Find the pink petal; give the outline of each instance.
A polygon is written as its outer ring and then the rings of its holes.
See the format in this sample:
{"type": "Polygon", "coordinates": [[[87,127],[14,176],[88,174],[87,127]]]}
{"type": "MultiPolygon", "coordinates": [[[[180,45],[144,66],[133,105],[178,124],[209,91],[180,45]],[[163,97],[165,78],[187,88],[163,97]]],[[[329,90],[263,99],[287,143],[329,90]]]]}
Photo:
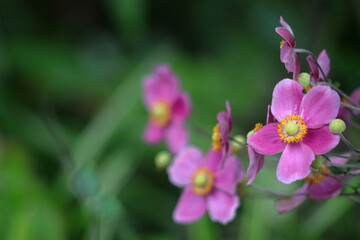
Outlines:
{"type": "Polygon", "coordinates": [[[311,183],[308,191],[311,198],[315,200],[323,200],[329,198],[335,197],[336,196],[340,193],[343,186],[344,186],[342,182],[334,176],[327,176],[329,177],[324,177],[320,183],[319,184],[313,183],[312,185],[311,183]]]}
{"type": "Polygon", "coordinates": [[[266,124],[271,123],[272,123],[276,122],[276,120],[271,111],[271,105],[268,105],[267,113],[267,117],[266,124]]]}
{"type": "Polygon", "coordinates": [[[287,41],[294,47],[295,43],[295,40],[293,32],[291,28],[287,23],[281,16],[280,18],[280,24],[284,27],[279,27],[275,29],[276,32],[287,41]]]}
{"type": "Polygon", "coordinates": [[[264,126],[253,134],[247,140],[248,145],[255,151],[261,154],[266,155],[272,155],[280,152],[283,151],[286,145],[280,138],[277,131],[278,129],[278,123],[271,123],[264,126]]]}
{"type": "Polygon", "coordinates": [[[188,93],[181,93],[176,99],[172,108],[172,120],[175,122],[181,123],[182,122],[188,117],[191,111],[191,101],[188,93]]]}
{"type": "Polygon", "coordinates": [[[309,129],[305,137],[304,137],[302,142],[311,148],[314,153],[314,154],[319,155],[324,154],[328,152],[338,145],[341,136],[331,133],[328,126],[325,126],[317,129],[309,129]]]}
{"type": "Polygon", "coordinates": [[[224,161],[224,165],[223,167],[218,169],[218,170],[215,174],[215,184],[216,188],[226,192],[230,194],[235,194],[236,186],[242,179],[244,176],[244,171],[241,163],[234,155],[227,157],[228,158],[224,161]]]}
{"type": "Polygon", "coordinates": [[[248,147],[248,152],[250,164],[247,170],[246,177],[249,178],[247,185],[250,185],[254,180],[258,172],[262,169],[264,162],[264,155],[260,154],[256,152],[250,147],[248,147]]]}
{"type": "Polygon", "coordinates": [[[300,55],[297,53],[295,53],[294,56],[294,61],[293,66],[294,64],[293,70],[294,68],[293,73],[293,79],[298,79],[298,78],[300,71],[300,55]]]}
{"type": "MultiPolygon", "coordinates": [[[[320,66],[324,72],[325,76],[327,76],[329,74],[330,70],[330,60],[327,54],[325,48],[319,55],[317,59],[318,62],[320,66]]],[[[322,79],[324,79],[322,74],[321,74],[319,70],[319,77],[322,79]]]]}
{"type": "Polygon", "coordinates": [[[340,154],[345,157],[339,157],[333,156],[329,157],[330,161],[336,164],[346,164],[351,156],[351,154],[352,153],[348,152],[346,153],[340,154]]]}
{"type": "Polygon", "coordinates": [[[172,104],[172,103],[179,92],[179,83],[176,76],[172,72],[168,66],[162,65],[156,66],[153,74],[148,76],[143,79],[142,84],[143,91],[144,101],[149,109],[153,103],[158,100],[162,100],[172,104]]]}
{"type": "Polygon", "coordinates": [[[312,78],[310,79],[311,83],[316,84],[318,81],[319,73],[318,68],[312,56],[308,56],[306,59],[308,63],[311,70],[310,77],[312,78]]]}
{"type": "Polygon", "coordinates": [[[175,222],[180,223],[190,223],[195,221],[199,219],[205,213],[206,209],[206,204],[205,197],[201,195],[196,195],[189,186],[185,188],[178,202],[173,214],[173,218],[175,222]]]}
{"type": "Polygon", "coordinates": [[[204,160],[203,165],[205,167],[214,172],[219,168],[222,161],[223,156],[223,152],[220,150],[215,151],[211,148],[208,152],[204,160]]]}
{"type": "Polygon", "coordinates": [[[340,104],[340,98],[338,94],[328,86],[315,86],[305,95],[301,103],[300,110],[300,115],[303,117],[308,128],[317,128],[321,127],[326,124],[329,124],[337,115],[339,110],[340,104]]]}
{"type": "Polygon", "coordinates": [[[187,147],[178,153],[168,168],[168,173],[170,181],[175,185],[180,186],[184,186],[190,183],[194,172],[201,166],[202,156],[201,151],[194,147],[187,147]]]}
{"type": "Polygon", "coordinates": [[[207,198],[207,204],[210,217],[213,221],[216,221],[225,224],[233,220],[236,214],[236,209],[238,208],[239,204],[239,198],[235,195],[229,194],[224,192],[220,190],[214,190],[207,198]]]}
{"type": "Polygon", "coordinates": [[[169,126],[166,131],[166,136],[167,144],[169,149],[172,153],[176,153],[184,147],[187,146],[188,140],[188,132],[185,127],[181,123],[179,124],[174,123],[169,126]]]}
{"type": "Polygon", "coordinates": [[[307,191],[309,184],[307,183],[305,183],[302,187],[295,192],[297,194],[305,194],[303,195],[296,195],[287,197],[283,197],[276,200],[276,210],[281,213],[289,211],[295,208],[301,204],[306,198],[306,194],[308,190],[307,191]]]}
{"type": "Polygon", "coordinates": [[[304,178],[311,172],[310,169],[311,162],[316,158],[313,152],[305,143],[300,142],[298,143],[288,143],[285,149],[282,154],[276,170],[278,180],[283,183],[288,184],[294,181],[299,180],[304,178]]]}
{"type": "Polygon", "coordinates": [[[158,143],[164,136],[164,128],[162,127],[160,127],[150,121],[149,121],[144,131],[143,138],[147,143],[152,143],[150,144],[158,143]]]}
{"type": "Polygon", "coordinates": [[[302,86],[297,82],[293,80],[289,79],[284,79],[277,84],[274,89],[273,94],[271,108],[272,113],[279,122],[285,117],[291,115],[296,115],[299,113],[301,101],[304,95],[302,92],[302,86]]]}

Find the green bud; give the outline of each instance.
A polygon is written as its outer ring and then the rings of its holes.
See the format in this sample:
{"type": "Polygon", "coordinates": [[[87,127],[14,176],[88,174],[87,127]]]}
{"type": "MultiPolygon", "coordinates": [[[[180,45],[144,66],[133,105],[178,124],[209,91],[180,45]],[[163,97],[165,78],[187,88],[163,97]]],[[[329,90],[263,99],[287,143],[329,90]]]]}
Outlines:
{"type": "Polygon", "coordinates": [[[310,166],[310,169],[313,171],[319,172],[322,166],[324,158],[320,155],[316,155],[316,156],[315,160],[313,160],[310,166]]]}
{"type": "Polygon", "coordinates": [[[240,135],[236,135],[234,138],[235,141],[231,141],[230,144],[233,152],[236,153],[241,150],[246,143],[246,140],[244,136],[240,135]]]}
{"type": "Polygon", "coordinates": [[[252,129],[249,133],[248,131],[247,138],[248,138],[255,133],[252,129]]]}
{"type": "Polygon", "coordinates": [[[335,119],[330,123],[329,127],[331,132],[335,134],[340,134],[345,131],[346,127],[346,125],[344,121],[340,119],[335,119]]]}
{"type": "Polygon", "coordinates": [[[169,165],[171,158],[171,154],[167,151],[160,151],[155,157],[155,163],[156,167],[160,170],[165,168],[169,165]]]}
{"type": "Polygon", "coordinates": [[[308,73],[302,72],[304,73],[300,73],[298,77],[298,81],[305,89],[310,83],[310,75],[308,73]]]}

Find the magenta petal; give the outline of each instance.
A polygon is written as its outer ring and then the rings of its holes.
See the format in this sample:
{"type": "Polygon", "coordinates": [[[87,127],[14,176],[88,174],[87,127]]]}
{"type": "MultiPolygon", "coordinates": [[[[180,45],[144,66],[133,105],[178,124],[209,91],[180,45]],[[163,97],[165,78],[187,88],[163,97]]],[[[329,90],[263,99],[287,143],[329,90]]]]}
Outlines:
{"type": "Polygon", "coordinates": [[[171,124],[167,129],[166,134],[166,138],[168,147],[172,153],[176,153],[180,150],[187,145],[188,141],[188,132],[184,126],[182,125],[184,124],[171,124]]]}
{"type": "Polygon", "coordinates": [[[278,180],[283,183],[288,184],[297,180],[303,179],[311,172],[310,169],[311,162],[316,158],[313,152],[305,143],[300,142],[298,143],[288,143],[280,158],[276,171],[278,180]]]}
{"type": "Polygon", "coordinates": [[[156,143],[160,141],[164,136],[164,128],[162,127],[160,127],[150,121],[149,121],[144,131],[143,138],[147,143],[156,143]]]}
{"type": "Polygon", "coordinates": [[[278,129],[278,123],[271,123],[264,126],[253,134],[247,140],[248,145],[255,151],[261,154],[266,155],[272,155],[280,152],[284,149],[286,145],[280,138],[277,131],[278,129]]]}
{"type": "Polygon", "coordinates": [[[194,147],[187,147],[178,153],[168,168],[168,173],[170,181],[175,185],[180,186],[184,186],[190,183],[194,172],[201,166],[202,156],[201,151],[194,147]]]}
{"type": "Polygon", "coordinates": [[[185,188],[178,202],[173,214],[173,218],[175,222],[180,223],[190,223],[195,221],[199,219],[205,213],[206,209],[206,204],[205,197],[201,195],[196,195],[189,186],[185,188]]]}
{"type": "Polygon", "coordinates": [[[250,164],[247,170],[246,177],[249,178],[247,185],[250,185],[254,180],[257,174],[261,169],[263,167],[264,161],[264,155],[260,154],[256,152],[250,147],[248,147],[248,152],[250,164]]]}
{"type": "Polygon", "coordinates": [[[222,161],[223,156],[223,152],[220,150],[215,151],[211,148],[207,154],[204,160],[203,165],[205,167],[214,172],[219,168],[222,161]]]}
{"type": "Polygon", "coordinates": [[[238,196],[226,193],[220,190],[214,190],[207,198],[207,204],[210,217],[213,221],[216,221],[225,224],[233,220],[236,214],[236,209],[238,208],[239,204],[239,200],[238,196]]]}
{"type": "Polygon", "coordinates": [[[348,157],[349,158],[351,157],[351,153],[350,152],[347,152],[342,154],[344,157],[340,157],[334,156],[329,157],[329,158],[332,163],[338,164],[342,165],[340,164],[345,164],[349,161],[348,157]]]}
{"type": "Polygon", "coordinates": [[[308,191],[311,198],[315,200],[323,200],[329,198],[335,197],[336,196],[340,193],[343,186],[344,186],[342,182],[334,176],[327,176],[329,177],[324,177],[320,183],[319,184],[313,183],[312,185],[311,183],[308,191]]]}
{"type": "MultiPolygon", "coordinates": [[[[317,59],[318,62],[320,66],[324,72],[325,76],[327,76],[329,74],[330,70],[330,60],[327,54],[325,48],[319,55],[317,59]]],[[[323,75],[319,72],[320,78],[323,79],[324,79],[323,75]]]]}
{"type": "Polygon", "coordinates": [[[303,118],[308,128],[317,128],[321,127],[326,124],[329,124],[337,115],[339,110],[340,104],[340,98],[338,94],[328,86],[315,86],[305,95],[301,103],[300,110],[300,114],[303,118]]]}
{"type": "Polygon", "coordinates": [[[275,204],[276,206],[276,210],[281,213],[289,211],[300,205],[306,198],[306,194],[308,190],[309,184],[307,183],[305,183],[302,187],[295,192],[297,194],[305,194],[303,195],[297,195],[286,197],[284,197],[277,199],[275,204]]]}
{"type": "Polygon", "coordinates": [[[215,184],[216,188],[226,192],[230,194],[235,194],[236,187],[237,183],[241,181],[244,176],[243,176],[244,171],[241,163],[236,157],[232,155],[227,158],[224,162],[224,166],[223,167],[218,169],[218,170],[215,174],[215,184]]]}
{"type": "Polygon", "coordinates": [[[294,47],[294,42],[295,44],[294,38],[290,32],[286,29],[282,27],[279,27],[275,28],[275,31],[283,38],[293,47],[294,47]]]}
{"type": "Polygon", "coordinates": [[[172,108],[172,120],[175,122],[181,123],[182,122],[188,117],[191,111],[191,101],[189,96],[188,93],[181,93],[176,99],[172,108]]]}
{"type": "Polygon", "coordinates": [[[272,113],[279,122],[285,117],[291,115],[296,115],[299,113],[301,101],[304,95],[302,92],[302,86],[297,82],[293,80],[289,79],[284,79],[277,84],[274,89],[273,94],[271,108],[272,113]]]}
{"type": "Polygon", "coordinates": [[[303,142],[313,150],[314,154],[319,155],[324,154],[328,152],[338,145],[341,136],[331,133],[328,126],[325,126],[317,129],[309,129],[306,135],[303,140],[303,142]]]}

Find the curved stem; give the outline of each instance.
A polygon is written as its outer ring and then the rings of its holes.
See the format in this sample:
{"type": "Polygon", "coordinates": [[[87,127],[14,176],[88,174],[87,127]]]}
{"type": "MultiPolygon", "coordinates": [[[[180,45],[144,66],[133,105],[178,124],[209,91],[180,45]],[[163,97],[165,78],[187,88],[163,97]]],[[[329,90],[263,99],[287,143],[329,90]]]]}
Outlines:
{"type": "Polygon", "coordinates": [[[343,134],[340,134],[340,137],[343,142],[351,149],[355,152],[355,153],[360,154],[360,150],[356,148],[352,143],[351,145],[351,142],[345,138],[343,134]]]}
{"type": "Polygon", "coordinates": [[[360,107],[352,106],[354,105],[347,104],[343,102],[340,103],[340,104],[345,107],[353,110],[360,111],[360,107]]]}

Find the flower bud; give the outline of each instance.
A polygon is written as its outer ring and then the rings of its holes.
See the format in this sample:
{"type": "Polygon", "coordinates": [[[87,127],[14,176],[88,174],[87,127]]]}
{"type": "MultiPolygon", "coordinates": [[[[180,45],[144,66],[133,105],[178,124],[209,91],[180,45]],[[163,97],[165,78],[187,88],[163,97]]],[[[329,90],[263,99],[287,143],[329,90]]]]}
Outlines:
{"type": "Polygon", "coordinates": [[[304,73],[300,73],[297,80],[298,80],[298,81],[305,89],[310,83],[310,75],[308,73],[302,72],[304,73]]]}
{"type": "Polygon", "coordinates": [[[171,158],[171,154],[167,151],[160,151],[155,157],[155,164],[157,168],[157,169],[161,170],[165,168],[169,165],[171,158]]]}
{"type": "Polygon", "coordinates": [[[331,132],[335,134],[340,134],[345,131],[346,127],[346,125],[344,121],[340,119],[335,119],[332,121],[331,122],[329,126],[331,132]]]}
{"type": "Polygon", "coordinates": [[[248,132],[247,137],[248,138],[255,133],[252,129],[251,131],[248,132]]]}
{"type": "Polygon", "coordinates": [[[236,135],[234,138],[235,141],[231,141],[230,143],[232,151],[234,154],[238,153],[243,147],[246,143],[246,140],[244,136],[240,135],[236,135]]]}
{"type": "Polygon", "coordinates": [[[324,158],[320,155],[316,155],[316,156],[315,160],[313,160],[310,166],[310,168],[312,171],[319,172],[321,171],[321,166],[322,168],[324,158]]]}

